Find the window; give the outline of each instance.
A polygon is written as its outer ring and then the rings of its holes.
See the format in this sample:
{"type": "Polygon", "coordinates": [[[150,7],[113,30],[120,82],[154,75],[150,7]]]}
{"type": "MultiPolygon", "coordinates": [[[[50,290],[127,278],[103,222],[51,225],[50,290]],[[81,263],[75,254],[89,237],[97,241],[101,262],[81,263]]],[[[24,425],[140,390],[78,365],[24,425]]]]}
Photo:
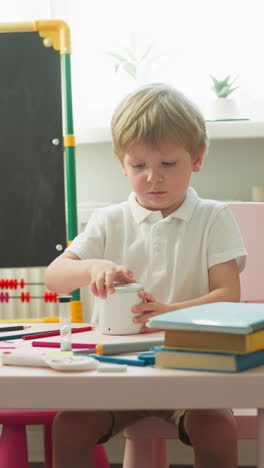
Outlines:
{"type": "MultiPolygon", "coordinates": [[[[23,20],[39,19],[46,12],[52,18],[64,19],[70,25],[72,40],[72,80],[75,130],[76,134],[89,127],[95,128],[108,126],[113,108],[122,96],[142,83],[162,81],[170,83],[185,93],[197,103],[206,116],[208,103],[215,97],[211,89],[212,82],[210,74],[221,80],[230,74],[237,79],[238,88],[232,96],[240,103],[241,116],[264,120],[264,80],[263,53],[264,37],[262,4],[260,0],[245,1],[237,0],[222,0],[218,2],[210,0],[80,0],[68,0],[30,1],[23,2],[24,14],[23,20]],[[152,45],[149,57],[154,58],[148,66],[142,66],[136,80],[120,67],[118,73],[114,71],[115,60],[109,53],[123,54],[124,49],[131,47],[131,41],[139,55],[152,45]],[[31,9],[26,12],[24,4],[31,5],[31,9]],[[36,17],[32,18],[33,9],[36,17]]],[[[11,1],[6,8],[14,11],[14,3],[20,5],[20,1],[11,1]]],[[[16,17],[6,19],[2,13],[2,21],[18,21],[16,17]]]]}

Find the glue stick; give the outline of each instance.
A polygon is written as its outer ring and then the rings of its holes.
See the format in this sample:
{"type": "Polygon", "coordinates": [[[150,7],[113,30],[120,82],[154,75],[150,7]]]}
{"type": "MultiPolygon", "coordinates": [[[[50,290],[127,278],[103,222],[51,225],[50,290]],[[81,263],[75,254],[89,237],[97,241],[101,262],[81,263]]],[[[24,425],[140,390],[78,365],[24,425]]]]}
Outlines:
{"type": "Polygon", "coordinates": [[[61,326],[60,331],[61,345],[60,347],[61,351],[70,351],[72,350],[71,339],[71,321],[70,306],[71,296],[60,296],[58,297],[59,303],[59,314],[61,326]]]}

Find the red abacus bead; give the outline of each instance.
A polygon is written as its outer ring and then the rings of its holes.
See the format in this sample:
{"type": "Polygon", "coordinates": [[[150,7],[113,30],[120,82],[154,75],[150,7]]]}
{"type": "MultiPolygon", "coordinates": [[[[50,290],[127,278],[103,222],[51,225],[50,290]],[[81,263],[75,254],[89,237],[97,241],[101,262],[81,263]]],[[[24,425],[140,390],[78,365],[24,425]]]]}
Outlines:
{"type": "Polygon", "coordinates": [[[57,301],[57,297],[59,296],[55,293],[49,292],[45,292],[44,295],[44,301],[47,302],[54,302],[56,303],[57,301]]]}
{"type": "Polygon", "coordinates": [[[45,292],[44,295],[44,300],[45,304],[46,302],[50,302],[50,294],[52,293],[45,292]]]}
{"type": "Polygon", "coordinates": [[[22,302],[30,302],[30,299],[31,297],[29,292],[22,292],[20,296],[21,303],[22,302]]]}
{"type": "Polygon", "coordinates": [[[5,302],[9,302],[9,293],[5,293],[1,292],[0,295],[0,303],[5,302]]]}
{"type": "Polygon", "coordinates": [[[0,288],[5,289],[17,289],[17,287],[18,283],[16,279],[4,279],[0,280],[0,288]]]}
{"type": "Polygon", "coordinates": [[[9,280],[5,279],[1,279],[0,282],[0,288],[3,289],[7,289],[9,286],[9,280]]]}
{"type": "Polygon", "coordinates": [[[20,280],[20,286],[22,290],[25,286],[25,280],[23,279],[20,280]]]}
{"type": "Polygon", "coordinates": [[[11,279],[10,282],[10,288],[13,289],[17,289],[18,283],[19,282],[15,279],[11,279]]]}

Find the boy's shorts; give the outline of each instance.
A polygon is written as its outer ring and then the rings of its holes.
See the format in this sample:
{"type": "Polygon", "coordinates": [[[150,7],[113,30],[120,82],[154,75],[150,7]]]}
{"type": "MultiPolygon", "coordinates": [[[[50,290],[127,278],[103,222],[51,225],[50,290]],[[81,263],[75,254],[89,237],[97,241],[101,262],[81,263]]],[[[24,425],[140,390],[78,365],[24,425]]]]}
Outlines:
{"type": "Polygon", "coordinates": [[[97,441],[97,444],[103,443],[107,442],[110,438],[114,436],[129,426],[144,418],[152,416],[159,417],[168,422],[173,423],[178,425],[178,436],[181,441],[182,442],[187,445],[192,445],[190,440],[184,428],[184,416],[187,410],[185,408],[180,410],[144,410],[122,411],[111,411],[112,417],[112,425],[111,430],[97,441]]]}

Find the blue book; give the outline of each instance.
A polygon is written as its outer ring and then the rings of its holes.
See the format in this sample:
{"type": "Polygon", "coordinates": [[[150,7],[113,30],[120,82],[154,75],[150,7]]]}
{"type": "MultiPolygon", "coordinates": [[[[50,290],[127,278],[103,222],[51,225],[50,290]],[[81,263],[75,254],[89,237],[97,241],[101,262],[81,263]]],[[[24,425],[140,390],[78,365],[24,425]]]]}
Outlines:
{"type": "Polygon", "coordinates": [[[221,302],[212,303],[180,309],[159,315],[151,318],[149,322],[149,327],[164,329],[207,331],[227,333],[238,334],[248,334],[264,328],[264,304],[258,303],[243,303],[221,302]]]}
{"type": "Polygon", "coordinates": [[[215,372],[227,372],[234,373],[259,366],[264,364],[264,350],[257,351],[252,353],[245,354],[217,353],[198,351],[192,351],[173,349],[167,349],[163,347],[154,347],[155,355],[155,367],[170,368],[182,370],[208,371],[215,372]]]}

